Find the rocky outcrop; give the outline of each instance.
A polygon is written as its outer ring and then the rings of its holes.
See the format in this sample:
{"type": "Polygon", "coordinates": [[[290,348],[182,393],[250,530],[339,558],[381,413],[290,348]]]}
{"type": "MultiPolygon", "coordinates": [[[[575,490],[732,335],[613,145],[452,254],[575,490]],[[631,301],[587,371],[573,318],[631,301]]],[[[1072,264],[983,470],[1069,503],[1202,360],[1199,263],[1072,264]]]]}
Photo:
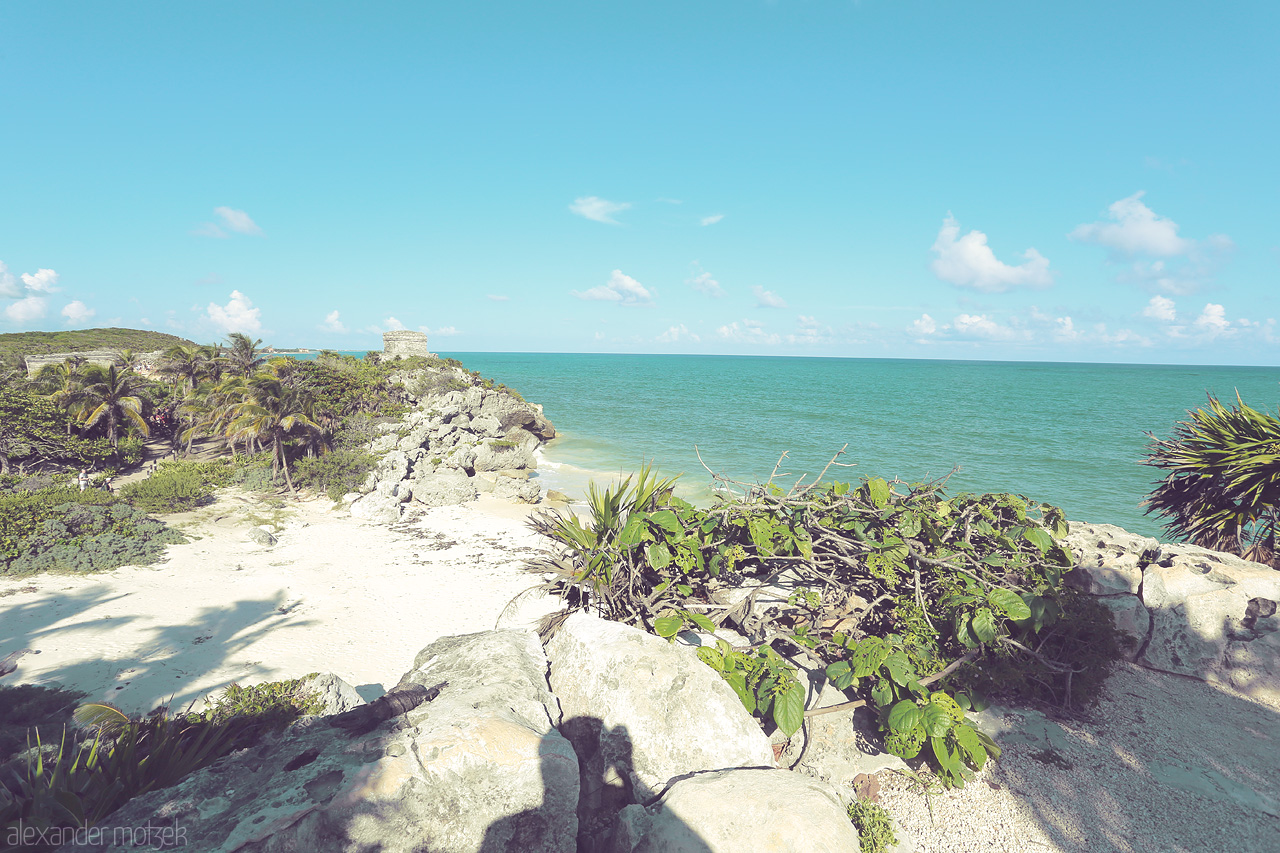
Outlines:
{"type": "Polygon", "coordinates": [[[684,851],[691,853],[739,853],[743,851],[775,851],[779,853],[858,853],[861,849],[858,835],[846,814],[844,806],[831,787],[804,776],[782,770],[750,769],[706,773],[677,781],[652,808],[634,805],[623,810],[606,844],[600,849],[606,853],[639,853],[643,851],[684,851]]]}
{"type": "Polygon", "coordinates": [[[231,755],[173,787],[137,798],[109,818],[98,835],[106,844],[76,846],[74,850],[121,851],[132,848],[112,841],[133,834],[114,830],[151,824],[182,828],[186,849],[248,853],[337,853],[350,850],[409,851],[429,850],[441,853],[518,850],[533,853],[568,853],[576,848],[578,769],[573,749],[552,725],[560,715],[545,681],[546,658],[534,634],[520,631],[502,631],[442,639],[423,649],[401,683],[448,682],[439,697],[361,737],[352,738],[315,717],[293,726],[283,738],[231,755]]]}
{"type": "Polygon", "coordinates": [[[639,853],[646,850],[703,853],[769,850],[809,853],[859,850],[839,792],[821,780],[775,768],[768,742],[725,683],[689,651],[637,630],[579,613],[568,620],[544,650],[534,632],[509,630],[442,638],[424,648],[390,695],[366,707],[351,687],[329,673],[309,679],[308,688],[324,699],[327,717],[305,718],[273,740],[228,756],[168,789],[138,797],[99,826],[91,842],[72,849],[124,853],[137,838],[132,827],[166,827],[182,833],[173,846],[222,853],[261,853],[431,850],[437,853],[639,853]],[[395,716],[367,714],[393,697],[413,694],[423,702],[395,706],[395,716]],[[377,719],[368,729],[350,726],[350,717],[363,714],[377,719]]]}
{"type": "Polygon", "coordinates": [[[550,683],[560,702],[565,721],[562,728],[581,757],[583,807],[597,812],[617,803],[649,803],[677,778],[693,773],[741,767],[771,767],[775,764],[769,742],[727,683],[691,653],[643,631],[580,612],[568,618],[548,644],[550,683]]]}
{"type": "MultiPolygon", "coordinates": [[[[556,433],[539,406],[525,402],[508,390],[473,386],[451,390],[429,390],[417,398],[417,406],[396,423],[382,424],[383,435],[373,441],[370,448],[380,459],[361,490],[366,496],[351,502],[352,515],[379,523],[393,523],[417,507],[435,507],[469,502],[482,491],[516,502],[537,503],[542,492],[530,473],[537,469],[536,449],[556,433]]],[[[465,372],[451,367],[445,375],[419,371],[418,380],[427,386],[444,388],[464,382],[465,372]]]]}
{"type": "Polygon", "coordinates": [[[1072,523],[1065,543],[1077,557],[1077,567],[1068,575],[1069,584],[1096,596],[1112,610],[1118,626],[1135,639],[1131,657],[1142,666],[1229,686],[1267,701],[1280,701],[1280,616],[1276,615],[1280,594],[1280,571],[1230,555],[1187,544],[1161,544],[1154,539],[1137,536],[1115,526],[1072,523]]]}

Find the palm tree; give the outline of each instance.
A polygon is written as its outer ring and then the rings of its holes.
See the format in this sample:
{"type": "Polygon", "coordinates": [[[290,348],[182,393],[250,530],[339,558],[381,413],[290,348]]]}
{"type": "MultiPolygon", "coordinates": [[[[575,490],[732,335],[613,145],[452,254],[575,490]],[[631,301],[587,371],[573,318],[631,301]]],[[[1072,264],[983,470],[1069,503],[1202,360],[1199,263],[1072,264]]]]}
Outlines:
{"type": "Polygon", "coordinates": [[[203,357],[198,347],[177,344],[165,351],[162,357],[160,372],[177,382],[181,382],[188,392],[193,389],[203,369],[203,357]]]}
{"type": "Polygon", "coordinates": [[[232,332],[227,339],[229,347],[225,353],[224,357],[232,371],[246,377],[250,376],[264,361],[257,348],[262,342],[261,338],[253,342],[246,334],[238,332],[232,332]]]}
{"type": "Polygon", "coordinates": [[[72,357],[56,364],[47,364],[40,369],[36,376],[35,385],[39,390],[60,408],[72,416],[67,422],[66,429],[67,435],[71,435],[72,419],[77,417],[82,403],[81,397],[85,381],[85,375],[82,371],[83,359],[72,357]]]}
{"type": "Polygon", "coordinates": [[[1233,553],[1280,568],[1277,552],[1277,534],[1280,530],[1280,420],[1245,405],[1237,395],[1237,404],[1228,408],[1210,394],[1207,408],[1189,412],[1189,420],[1177,423],[1172,438],[1163,441],[1148,433],[1151,441],[1145,463],[1168,472],[1144,502],[1148,510],[1167,517],[1166,529],[1200,546],[1233,553]]]}
{"type": "Polygon", "coordinates": [[[272,479],[274,483],[279,470],[283,470],[285,481],[291,493],[295,491],[289,471],[285,445],[288,435],[296,429],[317,431],[319,427],[313,418],[309,396],[287,387],[271,374],[263,372],[248,379],[245,399],[234,407],[235,416],[225,429],[231,440],[255,440],[263,443],[270,442],[273,457],[272,479]]]}
{"type": "Polygon", "coordinates": [[[114,364],[106,368],[94,367],[89,370],[81,394],[83,401],[83,424],[87,427],[93,427],[105,418],[108,436],[113,448],[118,450],[120,427],[123,420],[139,428],[143,435],[149,435],[149,427],[142,415],[143,402],[135,393],[136,377],[129,373],[119,371],[114,364]]]}

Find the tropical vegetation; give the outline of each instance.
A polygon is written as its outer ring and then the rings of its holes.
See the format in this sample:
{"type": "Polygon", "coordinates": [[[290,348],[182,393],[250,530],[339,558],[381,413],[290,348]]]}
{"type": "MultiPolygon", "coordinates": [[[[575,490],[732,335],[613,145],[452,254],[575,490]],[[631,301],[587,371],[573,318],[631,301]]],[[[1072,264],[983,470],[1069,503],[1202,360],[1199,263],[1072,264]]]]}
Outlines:
{"type": "Polygon", "coordinates": [[[703,510],[674,496],[673,483],[645,471],[616,485],[590,488],[587,520],[554,511],[535,516],[532,524],[557,544],[530,569],[555,576],[545,587],[564,595],[570,607],[544,627],[579,608],[670,638],[686,630],[708,637],[730,626],[743,640],[731,642],[723,635],[700,647],[698,657],[723,676],[749,711],[791,737],[814,715],[864,706],[874,710],[888,751],[908,759],[925,754],[945,784],[960,786],[999,751],[965,716],[994,696],[1080,708],[1095,701],[1105,674],[1122,649],[1108,609],[1063,585],[1074,559],[1059,541],[1067,527],[1060,509],[1011,494],[946,494],[942,482],[906,483],[870,478],[859,483],[798,484],[786,492],[772,484],[747,487],[703,510]],[[801,668],[823,673],[849,700],[830,707],[814,707],[801,668]]]}
{"type": "Polygon", "coordinates": [[[1230,408],[1210,394],[1207,405],[1189,413],[1188,420],[1177,423],[1170,439],[1160,439],[1152,434],[1145,463],[1166,473],[1146,500],[1147,511],[1166,517],[1166,528],[1177,537],[1205,547],[1231,553],[1280,568],[1276,545],[1280,516],[1280,420],[1243,403],[1239,397],[1230,408]]]}

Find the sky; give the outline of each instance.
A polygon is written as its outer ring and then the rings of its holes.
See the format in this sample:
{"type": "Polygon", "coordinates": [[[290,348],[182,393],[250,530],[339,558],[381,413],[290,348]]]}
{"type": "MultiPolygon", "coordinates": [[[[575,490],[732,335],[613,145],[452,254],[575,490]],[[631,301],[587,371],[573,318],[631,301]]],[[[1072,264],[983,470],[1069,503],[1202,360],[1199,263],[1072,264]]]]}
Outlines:
{"type": "Polygon", "coordinates": [[[1280,365],[1280,49],[1280,3],[942,2],[919,0],[646,0],[642,2],[328,2],[110,3],[5,0],[0,18],[0,332],[117,326],[162,330],[207,344],[238,330],[276,346],[375,350],[385,329],[424,329],[436,351],[624,352],[1280,365]]]}

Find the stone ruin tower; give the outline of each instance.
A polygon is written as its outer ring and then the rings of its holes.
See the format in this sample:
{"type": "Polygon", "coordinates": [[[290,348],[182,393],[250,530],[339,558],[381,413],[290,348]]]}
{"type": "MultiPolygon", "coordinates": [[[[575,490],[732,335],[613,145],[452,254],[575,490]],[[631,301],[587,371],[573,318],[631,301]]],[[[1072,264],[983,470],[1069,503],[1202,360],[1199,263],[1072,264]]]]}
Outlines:
{"type": "Polygon", "coordinates": [[[383,336],[384,347],[383,352],[383,359],[391,359],[402,356],[406,357],[419,356],[433,358],[437,357],[428,349],[428,336],[422,332],[406,330],[384,331],[383,336]]]}

